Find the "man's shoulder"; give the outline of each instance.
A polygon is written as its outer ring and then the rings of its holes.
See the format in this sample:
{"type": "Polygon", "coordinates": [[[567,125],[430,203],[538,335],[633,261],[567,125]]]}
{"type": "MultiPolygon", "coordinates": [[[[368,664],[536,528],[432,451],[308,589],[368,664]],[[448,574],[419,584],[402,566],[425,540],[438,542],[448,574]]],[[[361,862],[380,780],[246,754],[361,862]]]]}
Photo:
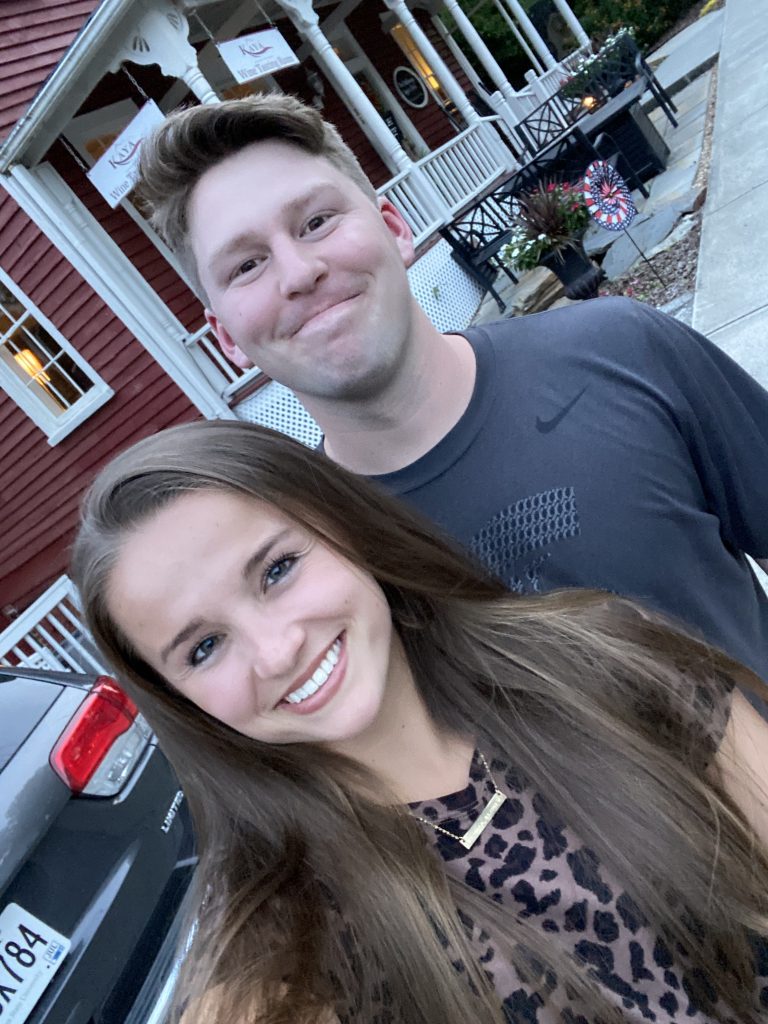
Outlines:
{"type": "Polygon", "coordinates": [[[690,349],[695,337],[680,323],[652,308],[624,297],[604,297],[525,316],[511,318],[467,329],[463,332],[479,355],[485,348],[493,351],[500,373],[506,366],[518,373],[536,373],[539,368],[552,371],[553,367],[579,367],[581,371],[591,365],[595,370],[610,373],[625,370],[633,374],[655,378],[659,372],[666,378],[670,358],[676,363],[682,349],[690,349]]]}
{"type": "Polygon", "coordinates": [[[474,345],[485,343],[522,346],[539,346],[567,351],[572,348],[584,351],[592,347],[621,346],[628,340],[662,329],[671,321],[663,315],[630,299],[619,297],[604,297],[523,316],[512,317],[469,328],[463,332],[474,345]]]}

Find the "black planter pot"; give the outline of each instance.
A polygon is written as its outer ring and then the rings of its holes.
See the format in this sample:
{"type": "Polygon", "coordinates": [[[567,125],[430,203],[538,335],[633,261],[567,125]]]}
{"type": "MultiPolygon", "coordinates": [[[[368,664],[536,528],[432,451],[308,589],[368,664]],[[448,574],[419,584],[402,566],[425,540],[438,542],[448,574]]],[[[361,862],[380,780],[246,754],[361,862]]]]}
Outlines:
{"type": "Polygon", "coordinates": [[[604,278],[604,272],[590,260],[581,244],[573,244],[549,253],[541,258],[540,263],[552,271],[565,286],[565,296],[571,299],[589,299],[597,296],[599,284],[604,278]]]}

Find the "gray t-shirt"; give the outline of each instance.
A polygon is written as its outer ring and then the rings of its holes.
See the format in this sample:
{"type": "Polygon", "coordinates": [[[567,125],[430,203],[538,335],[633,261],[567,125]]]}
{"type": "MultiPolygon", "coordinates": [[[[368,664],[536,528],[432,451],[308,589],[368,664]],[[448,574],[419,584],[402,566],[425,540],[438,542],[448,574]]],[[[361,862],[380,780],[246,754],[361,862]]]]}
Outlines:
{"type": "Polygon", "coordinates": [[[460,421],[429,453],[400,471],[371,478],[418,509],[474,553],[515,591],[530,593],[561,587],[597,587],[635,598],[681,622],[768,679],[768,600],[743,555],[768,557],[768,393],[724,353],[696,332],[648,307],[623,299],[601,299],[464,331],[477,356],[477,380],[470,404],[460,421]]]}

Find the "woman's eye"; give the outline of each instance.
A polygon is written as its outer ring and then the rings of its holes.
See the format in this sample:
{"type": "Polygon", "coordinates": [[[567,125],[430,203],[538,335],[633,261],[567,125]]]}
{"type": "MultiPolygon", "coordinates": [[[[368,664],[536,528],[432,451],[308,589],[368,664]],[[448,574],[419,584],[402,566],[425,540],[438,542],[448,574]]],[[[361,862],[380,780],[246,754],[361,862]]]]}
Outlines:
{"type": "Polygon", "coordinates": [[[264,575],[264,582],[266,588],[282,581],[290,572],[297,560],[296,556],[292,555],[282,556],[271,563],[267,568],[264,575]]]}
{"type": "Polygon", "coordinates": [[[215,636],[209,636],[196,645],[190,652],[188,661],[191,667],[196,667],[204,663],[214,652],[218,644],[219,637],[215,636]]]}

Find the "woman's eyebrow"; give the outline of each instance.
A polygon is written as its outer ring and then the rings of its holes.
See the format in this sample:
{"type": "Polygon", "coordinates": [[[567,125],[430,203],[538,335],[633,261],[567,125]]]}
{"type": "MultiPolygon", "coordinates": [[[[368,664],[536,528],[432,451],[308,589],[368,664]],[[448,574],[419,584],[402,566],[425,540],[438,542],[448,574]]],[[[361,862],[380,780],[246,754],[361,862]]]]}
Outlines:
{"type": "Polygon", "coordinates": [[[160,654],[161,663],[165,664],[168,658],[176,648],[187,640],[198,631],[202,627],[204,623],[202,619],[196,618],[183,628],[173,639],[170,643],[163,648],[160,654]]]}

